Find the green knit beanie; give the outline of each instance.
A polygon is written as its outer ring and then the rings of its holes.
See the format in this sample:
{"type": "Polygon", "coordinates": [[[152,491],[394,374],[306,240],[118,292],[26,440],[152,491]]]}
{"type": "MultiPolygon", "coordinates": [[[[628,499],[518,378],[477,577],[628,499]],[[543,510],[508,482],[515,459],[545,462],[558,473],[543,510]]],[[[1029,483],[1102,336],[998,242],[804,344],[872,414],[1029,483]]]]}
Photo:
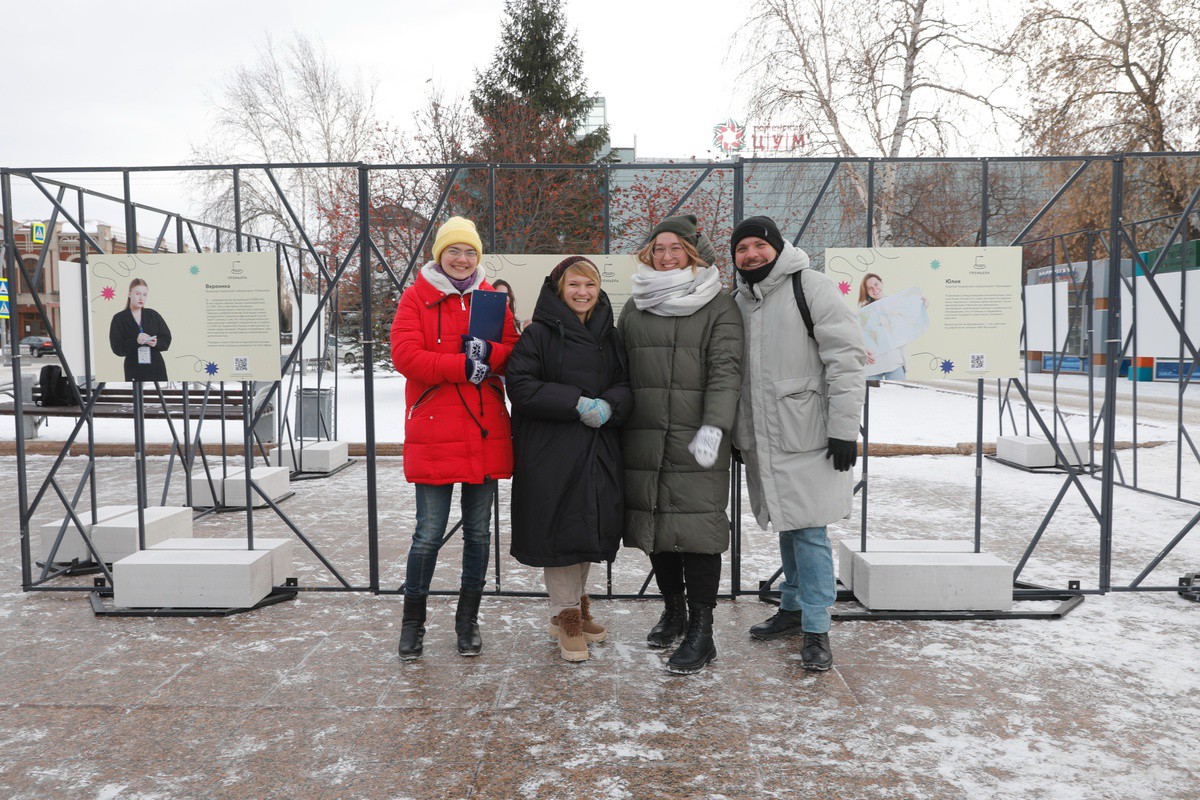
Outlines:
{"type": "Polygon", "coordinates": [[[661,221],[653,230],[650,237],[651,242],[659,233],[668,232],[675,234],[695,247],[700,257],[708,266],[712,266],[716,259],[716,254],[709,239],[698,227],[698,221],[695,215],[688,214],[668,217],[661,221]]]}

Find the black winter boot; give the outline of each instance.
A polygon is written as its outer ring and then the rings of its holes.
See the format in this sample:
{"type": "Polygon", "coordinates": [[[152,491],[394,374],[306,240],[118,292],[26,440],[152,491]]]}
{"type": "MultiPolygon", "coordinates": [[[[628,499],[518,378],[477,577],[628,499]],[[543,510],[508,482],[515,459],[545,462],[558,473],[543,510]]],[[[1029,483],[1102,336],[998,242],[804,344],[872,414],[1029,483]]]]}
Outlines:
{"type": "Polygon", "coordinates": [[[457,645],[458,653],[463,656],[474,656],[479,655],[482,649],[482,641],[477,621],[478,614],[482,593],[460,590],[455,620],[455,628],[457,636],[457,645]]]}
{"type": "Polygon", "coordinates": [[[831,667],[833,658],[829,643],[828,633],[817,633],[805,632],[801,656],[803,669],[810,671],[828,671],[831,667]]]}
{"type": "Polygon", "coordinates": [[[404,602],[401,633],[398,650],[400,659],[406,661],[415,660],[421,657],[423,650],[423,638],[425,631],[427,596],[413,597],[405,595],[404,602]]]}
{"type": "Polygon", "coordinates": [[[689,625],[682,644],[672,655],[667,662],[667,670],[674,674],[693,674],[699,672],[711,661],[715,660],[717,656],[715,645],[712,637],[713,607],[688,602],[689,625]]]}
{"type": "Polygon", "coordinates": [[[647,639],[649,646],[656,648],[664,648],[672,646],[683,634],[688,625],[687,606],[684,594],[680,593],[675,595],[664,595],[665,608],[657,623],[648,634],[647,639]]]}
{"type": "Polygon", "coordinates": [[[752,626],[749,630],[751,637],[757,640],[770,640],[788,636],[799,635],[802,631],[802,612],[798,610],[793,611],[780,609],[776,614],[763,622],[752,626]]]}

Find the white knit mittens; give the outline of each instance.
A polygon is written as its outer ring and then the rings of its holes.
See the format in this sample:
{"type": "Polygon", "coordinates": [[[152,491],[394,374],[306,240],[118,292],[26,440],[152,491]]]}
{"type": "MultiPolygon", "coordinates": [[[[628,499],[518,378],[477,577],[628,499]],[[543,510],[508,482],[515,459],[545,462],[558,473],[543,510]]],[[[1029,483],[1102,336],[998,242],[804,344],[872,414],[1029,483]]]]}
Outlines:
{"type": "Polygon", "coordinates": [[[721,430],[711,425],[702,425],[688,446],[688,450],[692,453],[699,465],[705,468],[712,467],[716,462],[718,451],[723,435],[721,430]]]}

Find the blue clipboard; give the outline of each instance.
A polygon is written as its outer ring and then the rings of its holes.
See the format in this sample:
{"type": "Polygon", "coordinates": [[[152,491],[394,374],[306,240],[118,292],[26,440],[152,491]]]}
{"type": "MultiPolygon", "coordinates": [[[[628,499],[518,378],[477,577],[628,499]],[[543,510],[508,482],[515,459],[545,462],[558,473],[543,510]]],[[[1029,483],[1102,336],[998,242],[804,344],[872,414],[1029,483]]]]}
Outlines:
{"type": "Polygon", "coordinates": [[[471,294],[469,325],[468,332],[470,336],[492,342],[501,342],[503,333],[503,327],[507,310],[507,294],[499,291],[475,290],[471,294]]]}

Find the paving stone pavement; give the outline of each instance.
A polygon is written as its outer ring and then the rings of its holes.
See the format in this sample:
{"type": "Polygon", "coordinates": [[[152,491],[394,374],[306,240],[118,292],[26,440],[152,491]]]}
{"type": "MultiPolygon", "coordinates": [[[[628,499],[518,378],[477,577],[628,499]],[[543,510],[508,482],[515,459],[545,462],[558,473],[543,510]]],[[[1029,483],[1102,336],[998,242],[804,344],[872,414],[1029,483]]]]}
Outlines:
{"type": "MultiPolygon", "coordinates": [[[[1194,745],[1200,710],[1200,668],[1194,631],[1200,608],[1168,593],[1095,597],[1060,621],[834,623],[835,669],[816,675],[800,669],[797,639],[752,643],[745,631],[773,610],[750,596],[721,602],[714,617],[719,660],[696,677],[671,676],[663,669],[667,653],[647,649],[643,638],[660,613],[655,600],[596,600],[595,613],[611,632],[585,664],[566,664],[547,635],[546,602],[534,598],[486,597],[481,608],[484,654],[468,660],[454,651],[452,598],[433,598],[423,660],[401,664],[395,654],[401,598],[360,592],[304,591],[293,601],[226,618],[97,618],[81,592],[21,592],[16,514],[5,514],[0,526],[0,798],[286,798],[398,800],[408,798],[1075,798],[1188,797],[1200,776],[1194,745]]],[[[362,463],[328,480],[300,484],[283,509],[354,587],[367,583],[364,474],[362,463]]],[[[916,530],[935,513],[970,514],[973,459],[923,459],[918,470],[877,462],[871,497],[888,508],[880,530],[916,530]]],[[[379,461],[381,585],[397,588],[414,508],[397,461],[379,461]]],[[[1039,481],[1028,512],[989,504],[987,534],[1003,555],[1019,554],[1025,532],[1054,497],[1058,482],[1039,481]]],[[[100,502],[130,501],[132,460],[98,460],[100,502]]],[[[770,575],[777,563],[771,535],[747,533],[743,585],[770,575]]],[[[636,592],[647,572],[644,555],[623,550],[613,571],[613,590],[636,592]]],[[[196,536],[245,534],[245,514],[218,514],[197,520],[196,536]]],[[[501,582],[506,590],[538,590],[538,574],[503,557],[501,582]]],[[[1084,574],[1095,543],[1087,537],[1065,549],[1055,568],[1084,574]]],[[[339,585],[315,558],[297,556],[302,586],[315,589],[339,585]]],[[[439,564],[437,587],[453,588],[459,559],[452,541],[439,564]]],[[[257,512],[255,535],[290,535],[289,529],[269,512],[257,512]]],[[[68,458],[62,475],[70,488],[86,462],[68,458]]],[[[13,487],[17,466],[0,458],[0,481],[13,487]]],[[[1082,528],[1087,509],[1071,507],[1063,524],[1082,528]]],[[[46,473],[52,459],[31,458],[31,482],[46,473]]],[[[151,462],[152,485],[165,474],[166,461],[151,462]]],[[[74,577],[50,585],[86,587],[92,579],[74,577]]],[[[1160,513],[1185,519],[1192,514],[1163,505],[1160,513]]],[[[62,513],[47,504],[35,524],[62,513]]],[[[602,595],[606,581],[599,569],[594,590],[602,595]]],[[[856,535],[851,523],[835,534],[856,535]]]]}

